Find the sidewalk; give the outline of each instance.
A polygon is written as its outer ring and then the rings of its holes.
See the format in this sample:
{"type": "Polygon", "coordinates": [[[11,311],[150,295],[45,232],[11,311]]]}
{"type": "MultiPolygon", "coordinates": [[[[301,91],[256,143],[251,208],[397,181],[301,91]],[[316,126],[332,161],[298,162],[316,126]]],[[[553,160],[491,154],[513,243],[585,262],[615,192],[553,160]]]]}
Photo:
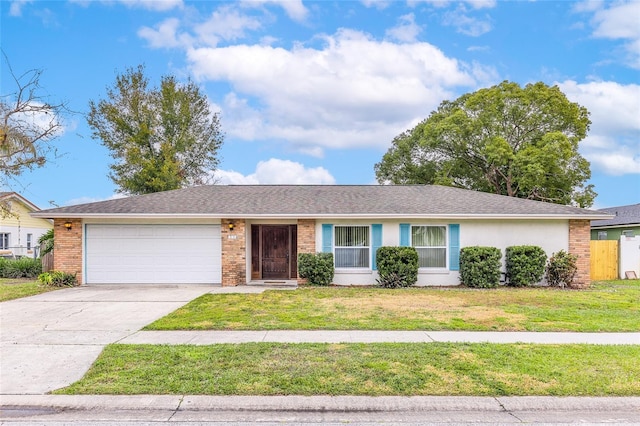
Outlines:
{"type": "Polygon", "coordinates": [[[374,331],[352,330],[273,330],[269,331],[138,331],[116,342],[126,344],[133,344],[206,345],[224,343],[270,342],[281,343],[370,343],[393,342],[416,343],[451,342],[460,343],[464,342],[475,343],[487,342],[492,343],[570,344],[627,345],[640,345],[640,333],[581,333],[559,332],[480,332],[458,331],[374,331]]]}

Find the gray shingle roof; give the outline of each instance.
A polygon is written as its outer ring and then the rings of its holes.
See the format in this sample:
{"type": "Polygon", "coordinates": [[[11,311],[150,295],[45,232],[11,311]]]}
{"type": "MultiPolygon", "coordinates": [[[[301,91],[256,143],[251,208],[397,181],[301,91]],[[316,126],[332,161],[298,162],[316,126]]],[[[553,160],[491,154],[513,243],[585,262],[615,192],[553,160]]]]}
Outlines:
{"type": "Polygon", "coordinates": [[[591,226],[594,227],[605,227],[631,225],[640,225],[640,203],[637,204],[607,208],[598,210],[598,211],[616,215],[614,218],[610,219],[592,221],[591,226]]]}
{"type": "Polygon", "coordinates": [[[38,211],[34,216],[51,218],[72,217],[217,217],[221,218],[282,217],[419,217],[423,218],[434,217],[572,217],[588,219],[606,217],[604,213],[566,206],[435,185],[396,186],[358,185],[215,185],[195,187],[131,197],[38,211]]]}

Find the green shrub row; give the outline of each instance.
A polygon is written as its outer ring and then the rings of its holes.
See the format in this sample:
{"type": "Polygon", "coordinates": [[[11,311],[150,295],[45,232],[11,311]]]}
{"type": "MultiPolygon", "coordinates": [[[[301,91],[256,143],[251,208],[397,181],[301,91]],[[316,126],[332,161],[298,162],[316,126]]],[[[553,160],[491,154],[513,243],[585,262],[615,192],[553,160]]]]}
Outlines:
{"type": "Polygon", "coordinates": [[[25,258],[11,259],[0,258],[0,278],[36,278],[42,272],[42,268],[40,258],[36,259],[24,257],[25,258]]]}
{"type": "MultiPolygon", "coordinates": [[[[541,281],[544,276],[550,286],[566,287],[572,284],[577,271],[577,256],[569,254],[562,250],[554,254],[547,260],[545,252],[538,246],[513,246],[507,248],[505,253],[506,271],[506,285],[519,287],[535,285],[541,281]]],[[[469,287],[482,288],[497,287],[500,283],[500,271],[502,254],[500,249],[493,247],[472,246],[461,249],[460,256],[460,274],[461,282],[469,287]]]]}

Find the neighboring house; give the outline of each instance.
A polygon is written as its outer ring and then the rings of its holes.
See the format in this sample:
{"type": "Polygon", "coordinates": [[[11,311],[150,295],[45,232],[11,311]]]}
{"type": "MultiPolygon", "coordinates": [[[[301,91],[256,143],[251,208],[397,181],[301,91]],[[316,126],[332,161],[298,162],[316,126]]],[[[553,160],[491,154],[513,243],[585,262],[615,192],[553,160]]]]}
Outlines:
{"type": "Polygon", "coordinates": [[[335,284],[348,285],[376,284],[375,251],[380,246],[413,245],[421,255],[418,285],[459,285],[459,252],[462,247],[478,245],[499,247],[503,252],[511,245],[538,245],[549,255],[562,249],[579,256],[577,283],[585,285],[589,282],[590,220],[611,218],[607,213],[442,186],[348,186],[282,185],[234,186],[215,185],[190,188],[33,212],[33,217],[54,219],[55,228],[55,269],[77,274],[80,282],[92,284],[108,283],[129,284],[154,283],[219,283],[224,286],[281,281],[297,280],[297,257],[298,253],[333,252],[335,257],[335,284]]]}
{"type": "Polygon", "coordinates": [[[38,207],[20,195],[14,192],[0,192],[0,232],[0,257],[16,257],[20,256],[37,257],[39,253],[39,248],[38,239],[49,230],[53,228],[53,222],[45,218],[37,218],[30,215],[31,213],[41,211],[38,207]]]}
{"type": "Polygon", "coordinates": [[[640,203],[638,204],[606,208],[598,211],[614,215],[613,219],[595,220],[591,222],[591,240],[619,240],[622,235],[630,237],[640,236],[640,203]]]}

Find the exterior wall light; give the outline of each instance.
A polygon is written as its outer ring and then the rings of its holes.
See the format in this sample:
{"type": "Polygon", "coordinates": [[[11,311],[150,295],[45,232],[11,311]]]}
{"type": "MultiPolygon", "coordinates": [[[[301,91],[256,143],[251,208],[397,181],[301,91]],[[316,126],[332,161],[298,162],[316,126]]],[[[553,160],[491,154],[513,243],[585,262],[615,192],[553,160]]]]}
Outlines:
{"type": "Polygon", "coordinates": [[[72,222],[68,221],[64,223],[64,226],[69,232],[72,228],[72,222]]]}
{"type": "Polygon", "coordinates": [[[230,231],[233,231],[235,227],[234,222],[233,224],[232,222],[228,224],[228,227],[230,231]]]}

